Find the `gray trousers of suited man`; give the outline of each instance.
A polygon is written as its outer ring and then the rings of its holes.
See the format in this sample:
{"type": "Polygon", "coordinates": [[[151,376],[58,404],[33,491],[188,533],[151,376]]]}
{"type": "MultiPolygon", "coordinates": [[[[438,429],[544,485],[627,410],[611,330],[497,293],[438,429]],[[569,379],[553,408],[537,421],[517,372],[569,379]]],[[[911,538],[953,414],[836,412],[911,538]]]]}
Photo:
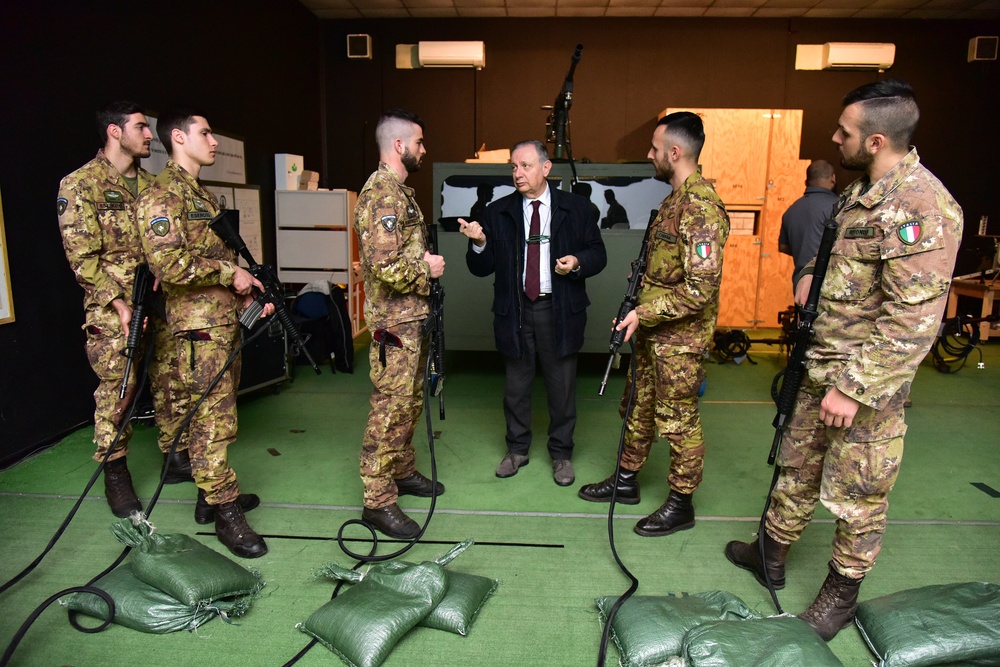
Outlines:
{"type": "Polygon", "coordinates": [[[504,357],[506,381],[503,403],[507,429],[506,440],[510,453],[527,456],[532,437],[531,422],[531,404],[532,386],[536,371],[536,358],[545,382],[549,419],[547,447],[553,460],[570,459],[573,447],[573,437],[576,421],[576,392],[577,354],[560,357],[556,356],[553,326],[552,300],[548,299],[532,302],[523,297],[523,327],[524,353],[520,359],[504,357]]]}

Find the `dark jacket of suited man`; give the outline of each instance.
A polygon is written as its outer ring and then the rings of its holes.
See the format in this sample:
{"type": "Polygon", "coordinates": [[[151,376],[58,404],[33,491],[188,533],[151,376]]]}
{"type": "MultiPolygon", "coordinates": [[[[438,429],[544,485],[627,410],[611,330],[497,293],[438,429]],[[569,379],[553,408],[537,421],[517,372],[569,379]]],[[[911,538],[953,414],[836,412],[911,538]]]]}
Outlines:
{"type": "MultiPolygon", "coordinates": [[[[594,223],[588,201],[580,196],[553,188],[550,182],[551,200],[550,249],[553,307],[556,352],[560,357],[575,353],[582,347],[587,316],[586,309],[590,302],[585,289],[585,279],[602,271],[607,264],[607,256],[598,225],[594,223]],[[579,261],[579,270],[566,275],[558,275],[555,271],[555,260],[566,255],[575,255],[579,261]]],[[[487,242],[481,253],[475,253],[471,239],[466,257],[469,270],[474,275],[482,277],[495,273],[493,311],[496,346],[502,356],[519,359],[522,354],[521,319],[522,305],[524,298],[522,276],[524,264],[525,242],[523,195],[517,191],[488,205],[483,228],[487,242]]]]}

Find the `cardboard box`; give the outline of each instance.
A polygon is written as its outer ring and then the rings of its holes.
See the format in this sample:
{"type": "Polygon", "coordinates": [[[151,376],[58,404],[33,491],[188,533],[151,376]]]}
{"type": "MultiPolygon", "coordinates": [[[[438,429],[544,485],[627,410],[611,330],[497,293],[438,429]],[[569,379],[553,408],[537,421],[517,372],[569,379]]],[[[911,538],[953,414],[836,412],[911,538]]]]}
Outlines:
{"type": "Polygon", "coordinates": [[[299,189],[299,177],[304,168],[303,157],[299,155],[289,154],[275,154],[275,190],[295,190],[299,189]]]}

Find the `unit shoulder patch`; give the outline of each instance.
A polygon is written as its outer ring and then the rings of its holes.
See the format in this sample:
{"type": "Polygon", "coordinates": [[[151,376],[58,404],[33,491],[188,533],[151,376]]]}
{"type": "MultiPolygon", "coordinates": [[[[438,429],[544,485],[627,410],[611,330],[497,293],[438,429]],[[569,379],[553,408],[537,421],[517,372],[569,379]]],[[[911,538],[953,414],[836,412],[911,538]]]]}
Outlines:
{"type": "Polygon", "coordinates": [[[68,206],[68,199],[59,197],[57,200],[57,215],[60,216],[64,214],[68,206]]]}
{"type": "Polygon", "coordinates": [[[170,229],[170,220],[166,217],[157,217],[150,222],[150,228],[156,235],[161,237],[166,235],[170,229]]]}
{"type": "Polygon", "coordinates": [[[696,254],[702,259],[707,259],[711,256],[712,246],[710,242],[700,242],[696,244],[695,249],[696,254]]]}

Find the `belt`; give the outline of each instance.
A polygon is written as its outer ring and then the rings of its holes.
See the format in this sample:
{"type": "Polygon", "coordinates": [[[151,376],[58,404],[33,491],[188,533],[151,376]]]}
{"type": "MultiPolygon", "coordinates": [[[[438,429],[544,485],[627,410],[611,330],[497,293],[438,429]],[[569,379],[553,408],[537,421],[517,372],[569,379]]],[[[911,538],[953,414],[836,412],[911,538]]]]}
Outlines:
{"type": "Polygon", "coordinates": [[[535,302],[550,300],[552,297],[551,293],[547,293],[545,294],[540,294],[535,300],[535,302]]]}

